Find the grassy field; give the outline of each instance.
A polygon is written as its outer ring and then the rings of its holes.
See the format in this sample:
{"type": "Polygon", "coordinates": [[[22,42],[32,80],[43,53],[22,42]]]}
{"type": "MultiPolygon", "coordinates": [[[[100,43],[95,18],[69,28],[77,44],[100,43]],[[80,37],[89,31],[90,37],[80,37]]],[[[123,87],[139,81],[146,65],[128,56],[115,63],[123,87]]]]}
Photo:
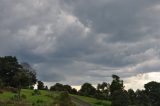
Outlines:
{"type": "Polygon", "coordinates": [[[100,100],[93,98],[83,96],[75,95],[70,95],[77,98],[88,103],[89,103],[94,106],[111,106],[111,102],[110,101],[100,100]]]}
{"type": "MultiPolygon", "coordinates": [[[[37,92],[41,94],[35,94],[35,91],[33,90],[26,89],[22,89],[21,93],[22,99],[21,101],[18,101],[14,98],[18,95],[17,94],[10,91],[4,91],[0,93],[0,106],[55,106],[55,104],[62,104],[65,103],[69,104],[69,106],[81,106],[75,103],[71,103],[71,101],[67,96],[65,93],[59,92],[54,92],[43,90],[39,90],[39,92],[37,92]]],[[[82,96],[74,95],[70,95],[73,96],[81,100],[91,104],[94,106],[111,106],[111,102],[110,101],[98,100],[94,98],[91,98],[82,96]]],[[[59,106],[61,105],[57,105],[59,106]]]]}
{"type": "Polygon", "coordinates": [[[72,106],[77,106],[73,104],[72,104],[70,100],[68,99],[70,98],[67,98],[65,93],[59,92],[54,92],[42,90],[41,89],[38,95],[36,93],[36,96],[34,90],[22,89],[21,93],[22,99],[21,101],[17,101],[16,98],[17,94],[9,91],[4,91],[0,93],[0,106],[55,106],[55,104],[62,104],[67,102],[72,106]]]}

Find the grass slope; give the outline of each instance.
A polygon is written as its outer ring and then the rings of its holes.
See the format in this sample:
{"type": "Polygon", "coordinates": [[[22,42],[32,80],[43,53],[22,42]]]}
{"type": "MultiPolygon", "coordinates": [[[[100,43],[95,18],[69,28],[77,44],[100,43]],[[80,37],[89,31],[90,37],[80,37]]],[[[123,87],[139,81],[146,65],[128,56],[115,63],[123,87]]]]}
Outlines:
{"type": "MultiPolygon", "coordinates": [[[[73,104],[72,104],[70,100],[66,97],[65,96],[64,98],[65,94],[61,92],[54,92],[42,90],[40,90],[40,95],[33,95],[34,90],[24,89],[22,89],[21,94],[21,95],[26,96],[20,101],[18,101],[14,100],[15,95],[16,95],[18,94],[7,91],[3,91],[3,93],[0,93],[0,106],[55,106],[55,105],[55,104],[63,104],[65,102],[66,104],[66,101],[72,105],[69,106],[77,106],[73,104]]],[[[57,105],[56,106],[59,106],[61,105],[57,105]]]]}
{"type": "Polygon", "coordinates": [[[94,106],[111,106],[111,101],[100,100],[93,98],[82,96],[76,95],[72,95],[71,93],[71,96],[75,97],[85,102],[89,103],[94,106]]]}

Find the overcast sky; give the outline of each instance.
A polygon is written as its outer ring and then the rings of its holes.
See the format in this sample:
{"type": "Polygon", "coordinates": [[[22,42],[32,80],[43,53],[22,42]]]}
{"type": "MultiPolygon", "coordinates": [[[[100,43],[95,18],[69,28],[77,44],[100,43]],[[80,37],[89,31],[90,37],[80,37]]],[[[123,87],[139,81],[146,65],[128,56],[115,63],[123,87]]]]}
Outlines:
{"type": "Polygon", "coordinates": [[[69,84],[76,86],[83,84],[85,82],[91,82],[93,85],[104,81],[109,82],[112,80],[111,75],[116,74],[120,76],[124,81],[126,88],[142,88],[144,83],[146,83],[151,80],[160,81],[160,0],[0,0],[0,56],[12,55],[17,57],[20,62],[28,62],[31,66],[37,70],[37,75],[39,79],[51,85],[58,82],[65,84],[69,84]]]}

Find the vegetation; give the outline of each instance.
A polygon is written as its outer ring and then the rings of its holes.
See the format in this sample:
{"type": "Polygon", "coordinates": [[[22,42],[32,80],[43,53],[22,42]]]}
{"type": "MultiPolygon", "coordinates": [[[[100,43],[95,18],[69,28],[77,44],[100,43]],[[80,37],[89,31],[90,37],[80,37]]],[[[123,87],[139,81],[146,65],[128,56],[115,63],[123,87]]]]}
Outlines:
{"type": "Polygon", "coordinates": [[[81,100],[91,104],[91,105],[96,106],[111,106],[111,102],[106,100],[101,100],[94,98],[84,96],[76,95],[71,94],[71,96],[75,97],[81,100]]]}
{"type": "Polygon", "coordinates": [[[0,102],[1,106],[35,106],[52,106],[56,105],[63,106],[75,106],[70,97],[69,94],[73,94],[70,96],[73,96],[81,100],[89,103],[93,105],[94,106],[160,106],[160,83],[153,81],[148,83],[144,85],[145,90],[138,90],[135,92],[131,89],[130,88],[127,92],[125,89],[123,84],[123,80],[121,80],[119,76],[115,75],[112,75],[113,80],[112,80],[111,84],[104,82],[102,84],[98,84],[96,88],[89,83],[84,83],[79,91],[73,88],[69,85],[65,85],[58,83],[54,84],[56,85],[51,86],[50,91],[46,85],[45,87],[43,82],[39,80],[38,83],[38,90],[31,90],[32,87],[33,89],[33,84],[37,83],[36,73],[34,69],[27,63],[19,63],[16,57],[8,56],[5,57],[0,57],[0,102]]]}
{"type": "Polygon", "coordinates": [[[22,100],[21,101],[17,101],[17,98],[16,93],[11,92],[13,91],[5,91],[5,89],[1,95],[0,93],[0,100],[1,106],[7,106],[5,105],[10,106],[10,105],[14,106],[18,106],[16,105],[21,104],[20,106],[22,106],[22,103],[25,106],[55,106],[57,104],[61,104],[59,105],[65,104],[67,106],[74,106],[76,105],[72,103],[68,95],[64,92],[54,92],[43,90],[38,91],[41,93],[36,93],[37,91],[36,92],[33,90],[26,89],[22,89],[21,96],[22,100]]]}
{"type": "Polygon", "coordinates": [[[51,86],[50,90],[53,91],[65,91],[72,94],[77,94],[77,90],[73,88],[69,85],[65,85],[58,83],[54,84],[56,85],[51,86]]]}
{"type": "Polygon", "coordinates": [[[31,86],[36,83],[37,79],[36,78],[36,73],[33,71],[29,70],[25,68],[20,64],[19,64],[17,59],[15,58],[17,57],[8,56],[4,57],[0,57],[0,71],[1,85],[1,87],[3,83],[3,86],[12,87],[17,88],[18,92],[18,96],[19,100],[20,98],[21,89],[27,87],[31,86]]]}

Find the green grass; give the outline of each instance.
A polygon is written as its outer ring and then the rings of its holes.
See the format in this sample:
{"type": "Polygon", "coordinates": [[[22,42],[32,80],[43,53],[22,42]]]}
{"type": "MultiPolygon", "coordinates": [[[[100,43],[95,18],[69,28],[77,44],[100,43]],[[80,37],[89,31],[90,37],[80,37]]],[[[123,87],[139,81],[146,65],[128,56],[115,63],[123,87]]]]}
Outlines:
{"type": "Polygon", "coordinates": [[[14,93],[8,92],[2,92],[4,93],[0,94],[0,100],[10,100],[10,98],[14,96],[14,93]]]}
{"type": "MultiPolygon", "coordinates": [[[[64,103],[65,99],[64,101],[65,98],[69,104],[69,100],[67,100],[67,97],[62,98],[64,97],[62,97],[63,93],[61,92],[53,92],[44,90],[40,90],[40,95],[33,95],[34,91],[35,90],[23,89],[22,88],[21,95],[23,95],[26,97],[24,98],[20,101],[17,101],[12,98],[16,95],[18,94],[7,91],[3,91],[3,93],[0,93],[0,106],[54,106],[54,104],[57,104],[64,103]]],[[[70,104],[72,104],[71,101],[70,104]]],[[[73,106],[75,106],[74,103],[73,106]]],[[[76,106],[78,106],[77,104],[76,106]]]]}
{"type": "Polygon", "coordinates": [[[53,103],[54,102],[53,99],[48,96],[49,95],[57,96],[58,94],[57,92],[57,94],[52,92],[40,90],[41,95],[32,95],[33,91],[34,90],[31,90],[23,89],[21,94],[24,95],[26,95],[26,97],[25,101],[29,103],[34,103],[39,101],[44,103],[42,104],[47,104],[48,105],[53,103]]]}
{"type": "MultiPolygon", "coordinates": [[[[33,92],[33,90],[23,89],[22,88],[21,95],[25,95],[26,98],[22,99],[21,103],[22,102],[25,104],[29,104],[27,105],[31,104],[29,105],[35,104],[37,106],[37,105],[44,106],[51,106],[49,105],[53,104],[59,100],[53,99],[55,98],[60,94],[57,92],[53,92],[40,90],[40,95],[33,95],[34,90],[33,92]]],[[[5,103],[6,104],[10,106],[9,104],[11,103],[12,104],[14,102],[18,102],[14,100],[11,99],[14,98],[15,94],[16,95],[18,94],[6,91],[3,91],[2,95],[1,93],[0,96],[0,101],[5,103]]]]}
{"type": "Polygon", "coordinates": [[[72,95],[71,93],[71,96],[75,97],[85,102],[89,103],[94,106],[111,106],[111,101],[101,100],[100,100],[93,98],[82,96],[76,95],[72,95]]]}

